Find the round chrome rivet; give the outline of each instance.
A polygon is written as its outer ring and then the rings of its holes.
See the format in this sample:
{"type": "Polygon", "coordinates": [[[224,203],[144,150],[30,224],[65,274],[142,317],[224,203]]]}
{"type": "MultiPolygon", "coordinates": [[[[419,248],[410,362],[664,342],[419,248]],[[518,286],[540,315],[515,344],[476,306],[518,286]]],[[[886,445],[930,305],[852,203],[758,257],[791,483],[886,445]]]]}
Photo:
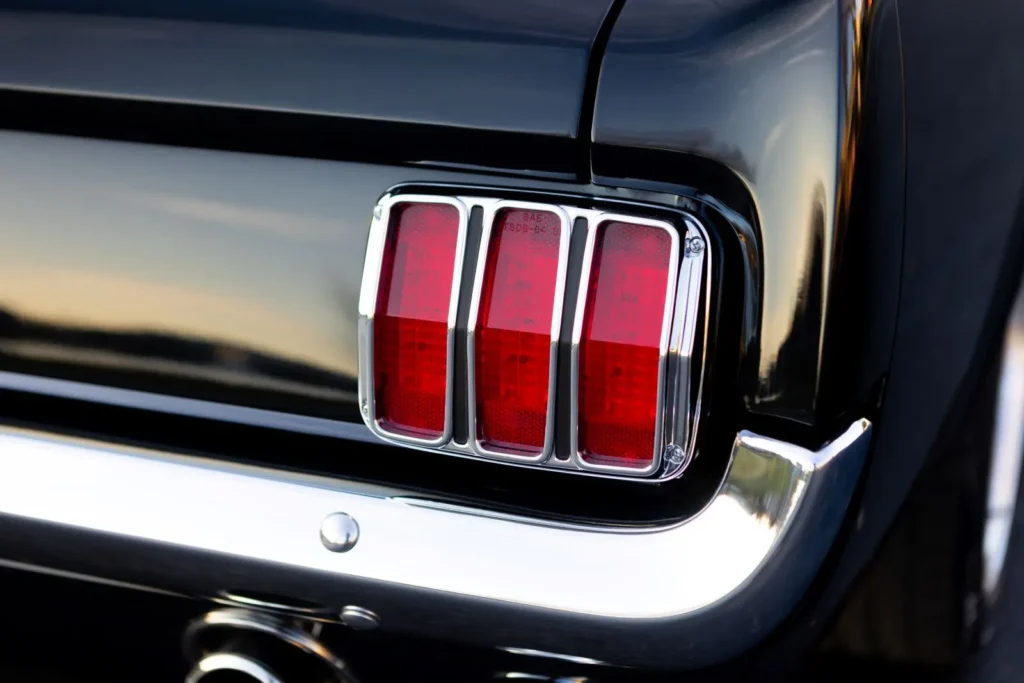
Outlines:
{"type": "Polygon", "coordinates": [[[377,206],[374,211],[374,218],[379,220],[382,216],[382,207],[378,206],[377,206]]]}
{"type": "Polygon", "coordinates": [[[686,240],[686,251],[688,254],[699,255],[704,249],[704,241],[699,237],[695,236],[686,240]]]}
{"type": "Polygon", "coordinates": [[[355,519],[345,513],[338,512],[328,515],[323,521],[320,528],[320,539],[325,548],[333,552],[346,552],[356,545],[359,537],[359,527],[355,519]]]}
{"type": "Polygon", "coordinates": [[[371,630],[377,627],[380,622],[378,615],[367,609],[357,606],[351,605],[343,608],[340,617],[340,621],[345,625],[356,630],[371,630]]]}

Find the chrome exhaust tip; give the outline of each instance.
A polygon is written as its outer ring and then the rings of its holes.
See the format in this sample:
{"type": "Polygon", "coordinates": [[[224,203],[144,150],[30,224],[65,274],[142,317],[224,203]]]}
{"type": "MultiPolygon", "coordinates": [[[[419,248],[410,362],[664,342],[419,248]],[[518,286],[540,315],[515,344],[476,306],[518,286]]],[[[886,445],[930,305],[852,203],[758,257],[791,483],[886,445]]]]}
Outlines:
{"type": "Polygon", "coordinates": [[[212,611],[193,621],[184,632],[183,643],[186,658],[193,665],[184,683],[287,683],[291,681],[323,683],[358,683],[346,664],[318,640],[320,624],[252,610],[231,608],[212,611]]]}
{"type": "Polygon", "coordinates": [[[284,683],[276,674],[260,662],[247,656],[235,653],[222,652],[208,655],[198,661],[185,679],[185,683],[284,683]]]}

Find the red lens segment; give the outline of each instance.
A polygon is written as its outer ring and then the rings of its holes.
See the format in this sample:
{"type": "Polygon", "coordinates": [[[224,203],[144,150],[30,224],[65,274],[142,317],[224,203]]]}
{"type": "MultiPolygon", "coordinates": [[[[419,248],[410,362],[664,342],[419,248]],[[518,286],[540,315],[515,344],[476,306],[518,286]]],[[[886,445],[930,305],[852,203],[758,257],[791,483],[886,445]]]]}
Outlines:
{"type": "Polygon", "coordinates": [[[382,261],[373,331],[375,411],[380,427],[387,431],[423,439],[438,439],[444,434],[447,401],[448,359],[448,316],[452,293],[460,219],[459,211],[453,205],[425,203],[399,203],[392,207],[382,261]]]}
{"type": "Polygon", "coordinates": [[[483,279],[475,342],[475,388],[477,439],[487,448],[531,455],[539,454],[544,450],[547,422],[551,360],[551,336],[562,231],[561,221],[555,212],[506,208],[498,213],[492,229],[483,279]]]}
{"type": "Polygon", "coordinates": [[[578,427],[578,449],[585,462],[643,469],[653,462],[658,401],[660,347],[667,302],[667,290],[672,264],[672,236],[662,228],[620,222],[605,222],[598,227],[584,311],[583,328],[579,348],[578,427]]]}

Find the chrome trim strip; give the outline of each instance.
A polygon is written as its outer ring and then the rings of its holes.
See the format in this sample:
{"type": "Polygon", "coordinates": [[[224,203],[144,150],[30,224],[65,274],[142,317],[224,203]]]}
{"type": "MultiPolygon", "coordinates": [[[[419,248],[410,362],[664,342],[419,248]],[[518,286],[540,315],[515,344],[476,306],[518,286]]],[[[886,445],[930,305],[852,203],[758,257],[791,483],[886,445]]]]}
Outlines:
{"type": "Polygon", "coordinates": [[[358,594],[360,604],[382,616],[382,628],[489,645],[555,652],[629,666],[684,668],[722,659],[750,646],[786,615],[805,590],[838,529],[859,476],[870,435],[870,424],[862,419],[817,453],[744,431],[736,437],[726,478],[709,506],[688,521],[663,527],[631,528],[544,523],[469,508],[443,509],[344,482],[2,428],[0,441],[0,556],[30,564],[136,583],[210,596],[214,589],[270,594],[322,604],[336,614],[358,594]],[[317,535],[324,516],[341,511],[359,520],[361,541],[347,554],[328,552],[317,535]],[[552,567],[578,568],[570,582],[523,579],[549,575],[552,567]],[[95,549],[106,544],[123,544],[133,561],[95,549]],[[191,570],[171,571],[168,559],[191,570]],[[74,536],[82,542],[46,541],[74,536]],[[640,581],[623,581],[641,571],[640,581]],[[648,646],[635,648],[638,637],[648,646]]]}
{"type": "Polygon", "coordinates": [[[588,221],[586,247],[578,292],[573,326],[571,352],[571,389],[570,399],[572,422],[570,429],[570,451],[572,462],[580,469],[635,477],[644,476],[657,472],[661,465],[663,448],[662,444],[666,401],[666,371],[669,340],[673,326],[673,315],[676,305],[676,284],[679,271],[680,238],[675,228],[667,222],[611,213],[602,213],[588,221]],[[611,222],[620,222],[663,229],[671,238],[670,267],[667,282],[661,335],[659,342],[659,363],[657,401],[658,409],[655,427],[653,459],[648,467],[638,468],[587,462],[583,457],[578,445],[579,373],[579,353],[597,236],[602,225],[611,222]]]}
{"type": "Polygon", "coordinates": [[[474,453],[489,458],[540,464],[552,456],[555,428],[555,401],[557,377],[557,356],[567,269],[571,226],[567,213],[562,207],[546,204],[515,201],[499,201],[485,204],[481,237],[467,327],[467,357],[468,373],[467,400],[469,416],[470,441],[474,453]],[[560,220],[560,240],[550,338],[548,404],[546,420],[545,443],[541,453],[531,456],[486,448],[478,439],[476,407],[475,338],[484,278],[494,222],[499,212],[504,209],[522,209],[555,214],[560,220]]]}
{"type": "Polygon", "coordinates": [[[382,439],[400,444],[439,447],[451,440],[453,425],[454,341],[462,271],[469,217],[469,211],[465,204],[456,198],[437,195],[409,195],[385,195],[376,206],[371,224],[360,291],[358,343],[361,351],[359,355],[359,399],[360,411],[368,427],[382,439]],[[447,325],[447,373],[445,425],[442,435],[435,439],[425,439],[399,433],[392,433],[382,427],[376,417],[374,395],[373,352],[362,353],[362,349],[373,349],[373,328],[382,261],[392,207],[402,203],[448,204],[458,211],[459,223],[447,325]]]}
{"type": "Polygon", "coordinates": [[[675,459],[668,456],[660,478],[669,478],[683,472],[695,456],[696,441],[693,437],[699,420],[704,377],[702,367],[706,356],[709,316],[705,314],[700,362],[697,366],[697,393],[695,398],[690,394],[694,371],[693,353],[697,337],[697,324],[700,313],[702,291],[704,295],[704,311],[710,310],[710,259],[706,259],[708,237],[694,220],[686,218],[687,229],[676,297],[676,309],[669,352],[668,376],[669,400],[662,407],[668,425],[661,445],[663,453],[679,453],[675,459]]]}

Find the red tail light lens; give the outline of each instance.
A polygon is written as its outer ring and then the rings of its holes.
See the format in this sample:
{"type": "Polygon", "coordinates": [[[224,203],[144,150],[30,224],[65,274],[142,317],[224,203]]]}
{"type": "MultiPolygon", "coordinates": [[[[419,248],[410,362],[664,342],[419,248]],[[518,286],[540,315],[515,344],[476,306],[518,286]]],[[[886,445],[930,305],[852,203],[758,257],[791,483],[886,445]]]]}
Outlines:
{"type": "Polygon", "coordinates": [[[673,235],[663,228],[623,222],[609,221],[598,226],[586,295],[578,362],[578,450],[585,463],[642,469],[652,466],[654,460],[659,391],[660,349],[669,301],[667,290],[677,264],[673,262],[673,235]]]}
{"type": "Polygon", "coordinates": [[[703,227],[691,216],[660,220],[576,206],[467,195],[395,193],[380,199],[371,222],[359,300],[359,403],[362,417],[375,436],[398,445],[569,471],[602,471],[617,477],[646,477],[663,482],[683,472],[687,461],[661,455],[670,446],[670,455],[693,453],[694,406],[704,382],[692,383],[692,372],[703,372],[703,354],[693,356],[705,299],[711,270],[703,227]],[[572,345],[562,338],[564,312],[572,318],[572,345]],[[564,311],[564,297],[576,304],[564,311]],[[470,215],[484,217],[472,225],[470,215]]]}
{"type": "Polygon", "coordinates": [[[375,414],[380,427],[386,431],[427,440],[439,439],[445,434],[449,367],[448,340],[448,320],[453,288],[461,215],[453,205],[429,203],[399,203],[392,206],[382,260],[373,331],[373,353],[375,414]]]}
{"type": "Polygon", "coordinates": [[[546,444],[552,362],[551,355],[551,335],[558,288],[558,272],[562,257],[563,221],[556,212],[515,208],[499,210],[492,228],[483,277],[475,340],[475,396],[477,439],[484,448],[532,456],[542,454],[546,444]]]}

